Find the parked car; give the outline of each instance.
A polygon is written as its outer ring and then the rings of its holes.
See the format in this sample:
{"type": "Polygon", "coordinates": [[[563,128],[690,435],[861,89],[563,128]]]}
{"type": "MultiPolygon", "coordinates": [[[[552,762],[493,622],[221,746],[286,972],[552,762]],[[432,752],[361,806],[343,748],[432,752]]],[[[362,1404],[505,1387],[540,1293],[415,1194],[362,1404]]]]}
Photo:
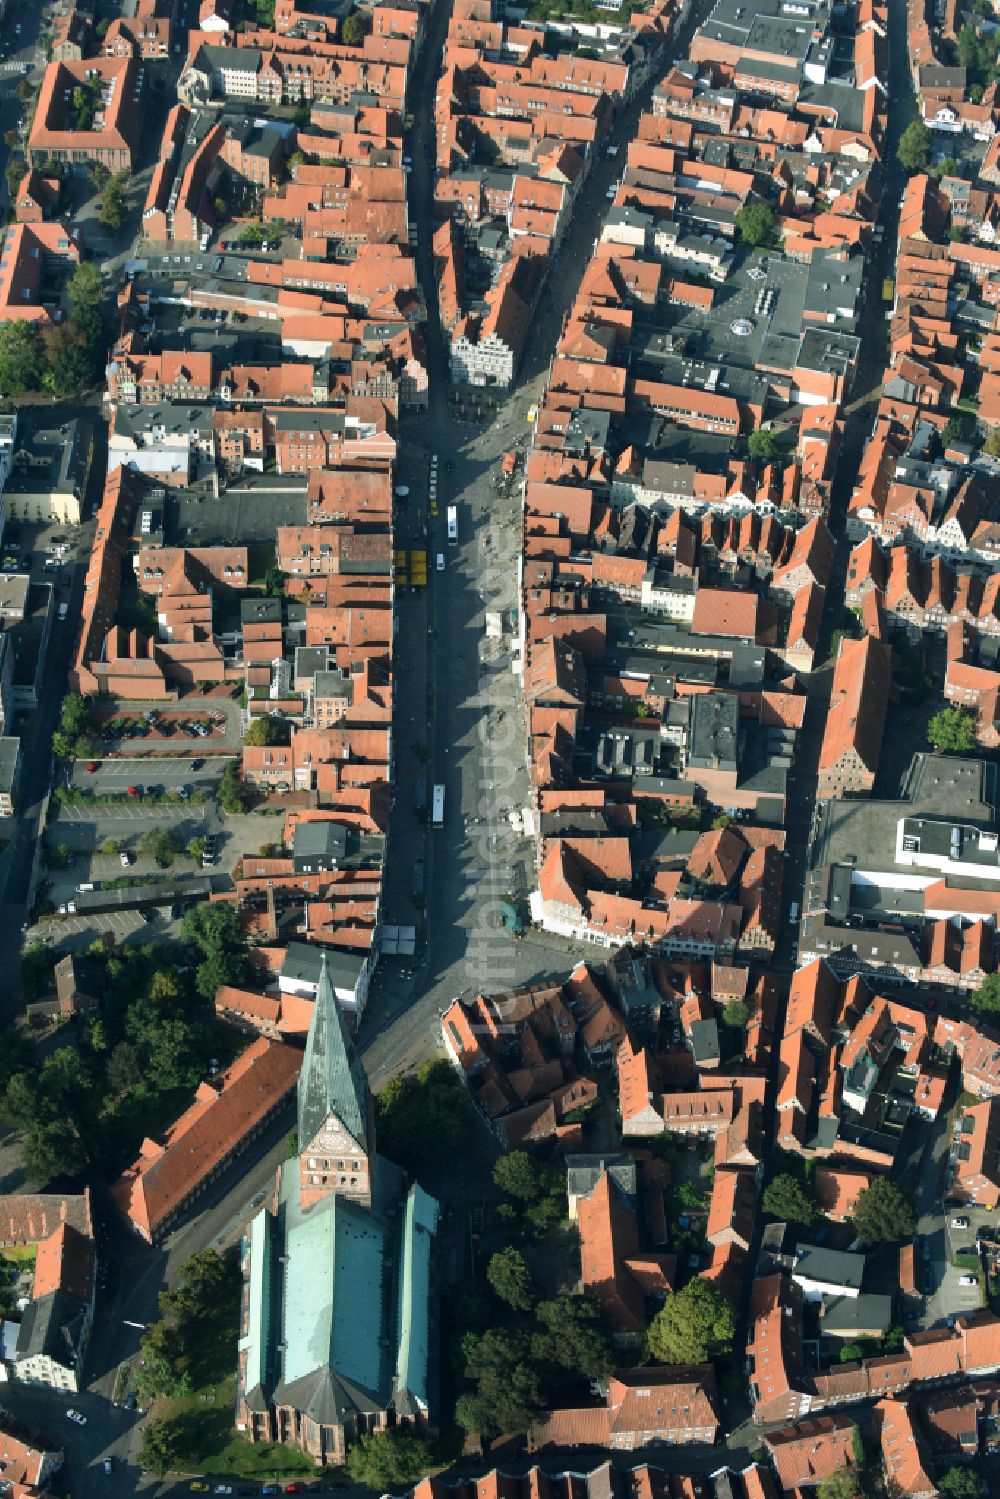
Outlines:
{"type": "Polygon", "coordinates": [[[971,1274],[964,1274],[959,1277],[959,1285],[965,1287],[973,1287],[978,1285],[978,1281],[977,1277],[971,1274]]]}
{"type": "Polygon", "coordinates": [[[103,1460],[103,1472],[106,1474],[111,1474],[113,1467],[112,1459],[108,1457],[103,1460]]]}
{"type": "Polygon", "coordinates": [[[80,1412],[72,1408],[67,1410],[66,1415],[69,1420],[80,1426],[85,1426],[87,1423],[87,1418],[80,1412]]]}
{"type": "Polygon", "coordinates": [[[970,1225],[970,1221],[968,1217],[964,1216],[957,1216],[950,1219],[950,1227],[954,1229],[965,1230],[969,1229],[970,1225]]]}
{"type": "Polygon", "coordinates": [[[99,768],[99,762],[95,761],[87,762],[86,769],[87,773],[92,774],[96,773],[99,768]]]}
{"type": "Polygon", "coordinates": [[[129,868],[133,862],[133,856],[129,853],[123,850],[120,854],[120,860],[122,867],[129,868]]]}

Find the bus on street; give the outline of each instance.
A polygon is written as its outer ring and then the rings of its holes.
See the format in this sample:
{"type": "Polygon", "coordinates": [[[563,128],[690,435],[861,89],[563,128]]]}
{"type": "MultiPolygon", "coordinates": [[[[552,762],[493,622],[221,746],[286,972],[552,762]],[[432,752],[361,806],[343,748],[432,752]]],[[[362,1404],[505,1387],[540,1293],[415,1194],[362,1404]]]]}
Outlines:
{"type": "Polygon", "coordinates": [[[434,828],[442,828],[444,823],[444,811],[445,789],[443,784],[434,784],[432,798],[432,824],[434,828]]]}
{"type": "Polygon", "coordinates": [[[447,531],[449,543],[457,543],[457,508],[454,504],[447,507],[447,531]]]}

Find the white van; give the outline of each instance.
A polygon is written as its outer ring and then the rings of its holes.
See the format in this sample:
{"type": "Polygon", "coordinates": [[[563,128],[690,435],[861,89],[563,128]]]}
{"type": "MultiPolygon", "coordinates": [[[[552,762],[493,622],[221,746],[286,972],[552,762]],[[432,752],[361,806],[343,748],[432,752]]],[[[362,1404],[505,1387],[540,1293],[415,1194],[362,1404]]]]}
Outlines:
{"type": "Polygon", "coordinates": [[[436,569],[439,573],[445,570],[445,558],[444,554],[439,552],[436,556],[436,569]]]}
{"type": "Polygon", "coordinates": [[[68,605],[65,601],[60,603],[58,609],[58,619],[61,621],[65,621],[68,615],[68,605]]]}
{"type": "Polygon", "coordinates": [[[792,902],[789,911],[789,921],[794,924],[798,921],[799,913],[799,906],[798,902],[792,902]]]}

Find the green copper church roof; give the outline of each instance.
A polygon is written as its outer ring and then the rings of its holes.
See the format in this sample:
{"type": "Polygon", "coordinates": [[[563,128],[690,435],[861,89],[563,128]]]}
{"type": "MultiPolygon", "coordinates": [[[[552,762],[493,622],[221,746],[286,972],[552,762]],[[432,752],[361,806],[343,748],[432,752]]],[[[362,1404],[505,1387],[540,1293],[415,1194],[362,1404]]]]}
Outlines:
{"type": "Polygon", "coordinates": [[[331,1114],[336,1115],[362,1148],[370,1152],[373,1143],[368,1139],[369,1093],[366,1075],[347,1031],[329,976],[325,952],[322,959],[315,1003],[298,1085],[298,1139],[300,1149],[304,1149],[317,1134],[331,1114]]]}

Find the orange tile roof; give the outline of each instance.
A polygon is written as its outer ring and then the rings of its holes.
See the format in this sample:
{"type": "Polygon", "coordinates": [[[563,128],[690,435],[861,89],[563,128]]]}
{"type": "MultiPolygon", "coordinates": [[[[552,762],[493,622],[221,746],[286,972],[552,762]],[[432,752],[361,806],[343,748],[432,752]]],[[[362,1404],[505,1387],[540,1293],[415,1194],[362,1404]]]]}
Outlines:
{"type": "Polygon", "coordinates": [[[849,1416],[833,1415],[809,1419],[767,1435],[763,1440],[774,1462],[782,1489],[793,1490],[806,1485],[811,1486],[854,1464],[853,1440],[854,1422],[849,1416]]]}
{"type": "Polygon", "coordinates": [[[93,1238],[82,1234],[65,1222],[38,1246],[32,1294],[35,1300],[58,1290],[63,1290],[81,1302],[89,1303],[93,1293],[96,1262],[96,1251],[93,1238]]]}
{"type": "Polygon", "coordinates": [[[239,1150],[252,1132],[295,1087],[303,1053],[283,1043],[258,1038],[214,1083],[202,1083],[190,1108],[168,1129],[163,1144],[147,1138],[136,1162],[121,1176],[112,1193],[121,1211],[142,1236],[152,1240],[206,1178],[239,1150]]]}

